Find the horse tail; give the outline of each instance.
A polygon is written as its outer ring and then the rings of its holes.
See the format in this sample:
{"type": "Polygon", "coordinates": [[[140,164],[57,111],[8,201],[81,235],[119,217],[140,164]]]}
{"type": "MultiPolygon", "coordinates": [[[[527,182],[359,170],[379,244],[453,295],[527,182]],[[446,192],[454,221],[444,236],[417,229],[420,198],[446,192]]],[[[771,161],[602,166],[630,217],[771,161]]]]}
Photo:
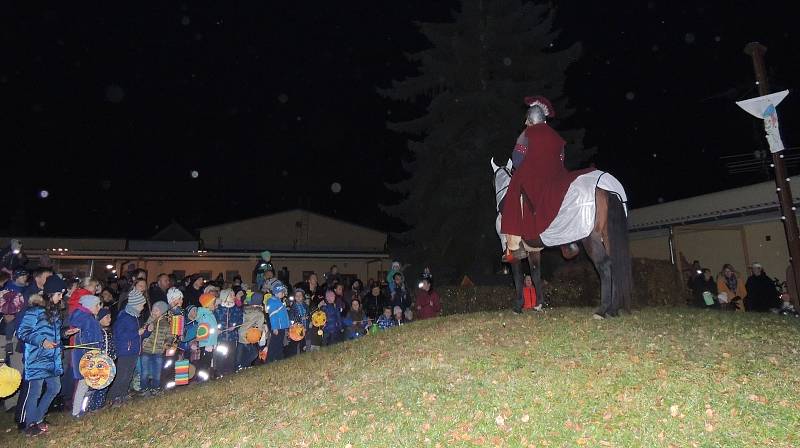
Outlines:
{"type": "Polygon", "coordinates": [[[612,265],[613,301],[615,308],[622,306],[626,311],[631,312],[633,287],[632,268],[629,244],[629,238],[627,218],[623,202],[618,195],[609,192],[608,221],[607,228],[610,246],[610,256],[612,265]]]}

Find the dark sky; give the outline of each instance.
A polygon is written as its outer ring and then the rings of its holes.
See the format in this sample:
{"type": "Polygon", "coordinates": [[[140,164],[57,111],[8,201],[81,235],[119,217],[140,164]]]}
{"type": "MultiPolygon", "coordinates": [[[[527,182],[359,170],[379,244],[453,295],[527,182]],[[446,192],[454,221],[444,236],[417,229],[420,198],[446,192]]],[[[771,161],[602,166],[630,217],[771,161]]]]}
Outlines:
{"type": "MultiPolygon", "coordinates": [[[[415,72],[403,55],[426,46],[412,21],[446,21],[456,1],[354,2],[217,2],[212,6],[181,3],[118,5],[59,4],[47,10],[22,1],[6,7],[0,19],[3,63],[0,67],[0,131],[6,198],[0,229],[7,223],[23,226],[25,234],[144,237],[175,219],[192,228],[301,206],[376,228],[397,229],[397,220],[382,215],[376,203],[393,199],[382,183],[401,179],[400,162],[407,155],[404,138],[385,129],[385,121],[411,117],[421,105],[392,103],[377,96],[376,89],[415,72]],[[343,187],[338,195],[330,190],[334,181],[343,187]]],[[[559,2],[557,24],[563,32],[555,48],[582,41],[583,57],[568,70],[566,92],[576,112],[571,120],[554,125],[586,127],[586,144],[598,147],[597,166],[615,173],[626,184],[633,207],[768,179],[764,170],[730,174],[721,156],[744,154],[743,161],[755,160],[757,123],[732,103],[755,94],[751,63],[741,50],[749,40],[760,40],[770,48],[767,57],[773,90],[792,88],[800,68],[799,40],[785,2],[770,2],[770,11],[756,11],[748,1],[648,2],[591,2],[567,0],[559,2]]],[[[784,142],[790,147],[799,140],[800,98],[794,93],[780,106],[784,142]]],[[[519,123],[509,123],[513,136],[519,123]]]]}

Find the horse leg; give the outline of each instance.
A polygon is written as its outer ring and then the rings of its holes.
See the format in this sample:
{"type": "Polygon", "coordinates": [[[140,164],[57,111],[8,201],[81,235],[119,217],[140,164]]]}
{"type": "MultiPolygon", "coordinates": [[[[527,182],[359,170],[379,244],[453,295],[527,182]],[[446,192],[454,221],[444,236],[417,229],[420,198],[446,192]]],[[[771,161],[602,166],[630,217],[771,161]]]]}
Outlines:
{"type": "Polygon", "coordinates": [[[524,302],[524,298],[523,287],[524,289],[523,278],[522,263],[518,260],[517,260],[510,263],[515,289],[516,295],[513,302],[512,307],[513,312],[518,314],[522,313],[522,309],[524,302]]]}
{"type": "Polygon", "coordinates": [[[589,257],[592,261],[600,277],[601,287],[601,298],[600,305],[594,313],[595,317],[604,318],[606,314],[613,315],[617,314],[612,302],[612,263],[601,238],[597,233],[593,232],[590,236],[583,239],[582,243],[589,257]]]}
{"type": "Polygon", "coordinates": [[[536,292],[536,306],[540,309],[543,304],[543,289],[540,266],[541,262],[541,250],[533,250],[528,255],[528,259],[531,275],[536,292]]]}

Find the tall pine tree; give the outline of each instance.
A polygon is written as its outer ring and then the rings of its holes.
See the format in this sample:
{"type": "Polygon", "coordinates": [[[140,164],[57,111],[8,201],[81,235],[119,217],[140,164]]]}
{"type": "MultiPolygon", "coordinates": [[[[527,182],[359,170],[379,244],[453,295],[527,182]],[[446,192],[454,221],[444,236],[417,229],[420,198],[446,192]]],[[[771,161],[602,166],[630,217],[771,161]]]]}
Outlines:
{"type": "MultiPolygon", "coordinates": [[[[490,277],[499,269],[500,245],[494,229],[495,209],[493,185],[489,160],[492,156],[501,166],[510,155],[516,138],[523,127],[525,106],[522,99],[528,95],[543,95],[552,100],[561,121],[570,115],[562,90],[567,66],[581,54],[578,43],[557,52],[553,46],[558,33],[552,27],[554,13],[550,5],[516,0],[462,0],[460,9],[449,23],[422,23],[418,26],[432,46],[408,57],[419,64],[419,75],[394,82],[392,88],[380,92],[393,100],[412,101],[427,101],[427,114],[414,120],[389,124],[390,129],[413,136],[409,143],[412,159],[405,167],[411,177],[388,187],[406,195],[398,205],[384,206],[386,212],[405,221],[411,229],[398,235],[402,248],[400,252],[419,270],[425,265],[431,266],[438,278],[451,280],[467,274],[474,278],[490,277]]],[[[584,131],[559,129],[556,123],[556,128],[568,143],[568,158],[580,162],[586,153],[581,146],[584,131]]]]}

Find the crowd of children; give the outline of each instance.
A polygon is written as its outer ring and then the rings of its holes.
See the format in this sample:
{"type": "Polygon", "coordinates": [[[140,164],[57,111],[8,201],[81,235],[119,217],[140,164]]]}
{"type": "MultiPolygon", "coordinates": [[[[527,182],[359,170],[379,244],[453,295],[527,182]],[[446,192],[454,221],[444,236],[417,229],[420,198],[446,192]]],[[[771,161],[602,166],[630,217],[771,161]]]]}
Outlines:
{"type": "Polygon", "coordinates": [[[19,268],[10,278],[0,278],[0,298],[9,290],[20,295],[14,306],[2,306],[6,364],[20,371],[23,379],[18,393],[5,399],[6,409],[16,409],[16,420],[26,435],[35,436],[48,431],[47,409],[65,408],[77,419],[108,406],[117,407],[137,396],[158,395],[177,386],[222,377],[242,369],[279,360],[403,324],[411,320],[435,317],[442,311],[439,297],[433,289],[431,272],[426,268],[413,297],[398,263],[393,264],[385,282],[371,281],[365,286],[358,279],[345,286],[335,266],[325,276],[322,284],[315,273],[293,287],[278,280],[269,263],[256,274],[253,288],[238,277],[229,282],[210,281],[197,273],[178,284],[163,273],[148,287],[145,271],[133,271],[129,286],[116,289],[91,278],[68,280],[46,268],[37,269],[28,283],[29,273],[19,268]],[[83,365],[86,353],[98,351],[113,361],[103,368],[83,365]]]}

